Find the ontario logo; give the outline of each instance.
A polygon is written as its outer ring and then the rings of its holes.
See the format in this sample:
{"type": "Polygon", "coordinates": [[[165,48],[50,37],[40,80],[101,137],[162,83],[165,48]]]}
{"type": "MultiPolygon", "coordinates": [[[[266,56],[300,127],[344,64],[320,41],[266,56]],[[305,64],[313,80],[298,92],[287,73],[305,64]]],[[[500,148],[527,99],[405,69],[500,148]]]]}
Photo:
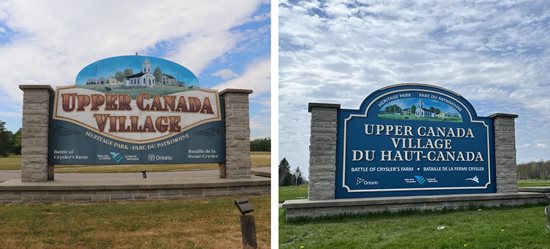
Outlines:
{"type": "Polygon", "coordinates": [[[113,160],[118,163],[122,161],[123,159],[124,161],[124,157],[119,153],[114,152],[110,152],[111,155],[113,160]]]}
{"type": "Polygon", "coordinates": [[[416,180],[420,185],[424,185],[422,184],[426,183],[426,179],[422,176],[415,175],[416,180]]]}

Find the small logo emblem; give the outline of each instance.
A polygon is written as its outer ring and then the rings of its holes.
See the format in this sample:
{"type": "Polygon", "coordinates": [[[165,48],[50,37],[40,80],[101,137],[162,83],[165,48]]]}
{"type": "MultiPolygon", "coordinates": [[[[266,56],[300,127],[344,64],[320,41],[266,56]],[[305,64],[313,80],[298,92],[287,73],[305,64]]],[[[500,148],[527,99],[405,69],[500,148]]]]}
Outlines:
{"type": "Polygon", "coordinates": [[[153,154],[149,154],[148,156],[148,160],[151,161],[155,161],[155,155],[153,154]]]}
{"type": "Polygon", "coordinates": [[[467,178],[464,180],[469,181],[467,180],[473,181],[477,183],[479,183],[479,180],[477,176],[472,177],[474,178],[467,178]]]}
{"type": "Polygon", "coordinates": [[[112,152],[109,153],[112,155],[112,159],[116,161],[115,162],[119,163],[119,162],[123,160],[124,158],[120,153],[112,152]]]}
{"type": "Polygon", "coordinates": [[[425,183],[426,181],[423,176],[419,176],[415,175],[416,181],[421,185],[425,183]]]}

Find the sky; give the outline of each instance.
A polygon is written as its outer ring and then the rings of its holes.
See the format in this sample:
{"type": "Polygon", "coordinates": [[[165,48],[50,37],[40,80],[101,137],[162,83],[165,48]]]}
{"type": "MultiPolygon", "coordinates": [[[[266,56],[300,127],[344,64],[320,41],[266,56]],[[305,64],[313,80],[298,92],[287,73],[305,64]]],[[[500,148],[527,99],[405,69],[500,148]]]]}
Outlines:
{"type": "Polygon", "coordinates": [[[503,0],[470,2],[466,1],[351,1],[347,0],[321,1],[284,1],[279,4],[279,159],[286,157],[293,169],[298,167],[307,172],[309,156],[309,139],[310,115],[307,110],[308,102],[336,103],[347,109],[357,109],[365,97],[377,89],[393,84],[411,82],[424,83],[444,87],[460,94],[472,103],[479,116],[487,116],[494,113],[514,113],[520,115],[516,122],[517,163],[550,159],[550,30],[550,1],[519,1],[503,0]]]}
{"type": "Polygon", "coordinates": [[[158,57],[173,61],[191,70],[198,78],[200,87],[222,90],[226,88],[240,88],[251,89],[255,92],[250,97],[251,138],[270,137],[270,35],[271,27],[270,2],[265,0],[251,0],[205,1],[196,0],[136,1],[85,0],[81,1],[61,0],[0,0],[0,97],[3,103],[0,109],[0,120],[6,122],[7,129],[15,132],[21,127],[22,91],[18,88],[18,84],[49,84],[55,86],[74,84],[78,72],[89,64],[101,59],[114,56],[135,54],[158,57]]]}

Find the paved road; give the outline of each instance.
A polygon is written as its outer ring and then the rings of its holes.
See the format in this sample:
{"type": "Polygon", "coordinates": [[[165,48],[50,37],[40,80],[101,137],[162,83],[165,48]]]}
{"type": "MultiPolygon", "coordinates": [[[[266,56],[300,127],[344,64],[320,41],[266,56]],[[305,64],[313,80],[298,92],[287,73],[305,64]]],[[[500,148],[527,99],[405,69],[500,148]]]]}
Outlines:
{"type": "Polygon", "coordinates": [[[0,170],[0,182],[2,182],[10,179],[19,178],[21,177],[21,173],[20,170],[0,170]]]}
{"type": "MultiPolygon", "coordinates": [[[[105,181],[109,182],[131,180],[136,180],[143,179],[141,173],[58,173],[54,176],[66,179],[68,178],[79,181],[105,181]]],[[[217,170],[205,170],[201,171],[190,171],[168,172],[147,172],[147,179],[156,180],[154,181],[171,180],[176,178],[205,177],[216,176],[220,172],[217,170]]],[[[0,182],[12,179],[20,178],[21,174],[20,170],[0,170],[0,182]]],[[[253,171],[265,172],[269,172],[271,168],[254,168],[253,171]]]]}

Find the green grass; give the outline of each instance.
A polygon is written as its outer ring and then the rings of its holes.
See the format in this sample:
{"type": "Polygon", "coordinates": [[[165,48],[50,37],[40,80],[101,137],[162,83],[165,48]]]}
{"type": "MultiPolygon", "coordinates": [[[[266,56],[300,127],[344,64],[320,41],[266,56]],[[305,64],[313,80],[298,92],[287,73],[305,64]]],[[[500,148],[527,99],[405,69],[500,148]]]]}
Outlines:
{"type": "Polygon", "coordinates": [[[518,183],[518,187],[535,187],[550,186],[550,180],[519,180],[518,183]]]}
{"type": "Polygon", "coordinates": [[[20,168],[21,160],[21,156],[19,155],[11,155],[7,157],[0,157],[0,170],[19,170],[20,168]]]}
{"type": "MultiPolygon", "coordinates": [[[[143,165],[66,165],[61,165],[55,166],[55,173],[128,173],[137,172],[143,169],[145,169],[150,172],[161,172],[182,171],[203,170],[218,169],[218,164],[145,164],[143,165]]],[[[8,157],[0,157],[0,170],[20,170],[21,157],[18,155],[11,155],[8,157]]],[[[252,167],[270,167],[270,152],[251,152],[251,157],[252,167]]]]}
{"type": "MultiPolygon", "coordinates": [[[[232,201],[237,197],[227,197],[204,200],[184,200],[119,203],[63,204],[22,204],[0,205],[0,248],[130,248],[134,249],[141,248],[242,248],[240,229],[240,215],[232,201]]],[[[250,197],[255,210],[256,229],[259,248],[270,248],[270,196],[250,197]]]]}
{"type": "Polygon", "coordinates": [[[283,186],[279,187],[279,203],[282,203],[287,200],[298,199],[307,199],[308,195],[308,185],[304,184],[305,185],[293,186],[283,186]]]}
{"type": "Polygon", "coordinates": [[[365,216],[343,217],[293,222],[289,223],[285,221],[282,208],[279,213],[279,238],[280,248],[392,248],[481,248],[485,249],[496,248],[550,248],[550,230],[546,228],[546,218],[544,212],[544,206],[529,206],[524,207],[493,209],[452,211],[442,212],[417,212],[398,214],[382,214],[365,216]],[[443,230],[438,230],[437,226],[445,226],[443,230]]]}

